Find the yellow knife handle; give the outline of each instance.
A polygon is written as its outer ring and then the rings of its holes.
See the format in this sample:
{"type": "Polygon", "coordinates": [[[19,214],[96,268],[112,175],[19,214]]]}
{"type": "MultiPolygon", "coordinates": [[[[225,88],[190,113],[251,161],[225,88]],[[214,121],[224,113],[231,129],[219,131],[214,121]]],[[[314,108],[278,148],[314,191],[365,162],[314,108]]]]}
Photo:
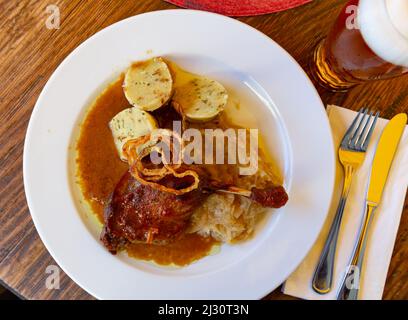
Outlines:
{"type": "Polygon", "coordinates": [[[407,115],[404,113],[400,113],[392,118],[388,123],[382,133],[377,148],[372,165],[369,188],[367,195],[367,200],[377,204],[380,202],[382,194],[388,175],[391,164],[394,157],[401,137],[407,122],[407,115]]]}
{"type": "Polygon", "coordinates": [[[377,206],[374,204],[367,202],[366,205],[366,211],[363,224],[359,232],[359,236],[357,244],[354,249],[351,261],[349,265],[344,279],[343,280],[337,296],[337,300],[357,300],[360,284],[360,278],[364,257],[369,227],[371,223],[373,216],[375,210],[377,206]]]}

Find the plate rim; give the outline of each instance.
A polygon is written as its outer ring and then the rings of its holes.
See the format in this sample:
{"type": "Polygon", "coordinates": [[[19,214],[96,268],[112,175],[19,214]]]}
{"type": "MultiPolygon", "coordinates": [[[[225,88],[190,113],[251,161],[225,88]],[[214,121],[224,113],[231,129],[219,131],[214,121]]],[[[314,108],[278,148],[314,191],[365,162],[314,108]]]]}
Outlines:
{"type": "MultiPolygon", "coordinates": [[[[310,88],[321,105],[321,110],[324,115],[326,125],[328,129],[326,133],[329,135],[328,140],[332,151],[329,156],[332,158],[331,165],[331,177],[326,177],[331,186],[330,197],[327,205],[325,217],[318,227],[320,231],[327,217],[331,198],[333,197],[335,166],[335,157],[332,133],[330,129],[328,118],[324,108],[324,105],[316,89],[306,73],[292,56],[288,52],[272,39],[257,29],[232,18],[213,13],[196,10],[176,9],[167,9],[139,14],[114,23],[97,32],[76,47],[72,52],[67,55],[54,71],[43,88],[33,109],[27,129],[24,142],[23,163],[23,178],[27,202],[33,222],[42,241],[53,258],[68,276],[87,292],[98,298],[97,294],[75,279],[64,263],[62,263],[56,253],[49,249],[50,246],[43,230],[37,216],[32,209],[32,195],[29,189],[30,182],[28,176],[28,161],[30,146],[31,135],[33,134],[33,124],[36,120],[39,107],[44,96],[46,95],[48,88],[55,78],[69,60],[80,51],[82,47],[87,45],[88,42],[97,37],[102,37],[104,33],[118,26],[141,16],[181,12],[188,14],[192,13],[203,15],[216,16],[235,23],[244,25],[263,37],[273,45],[279,48],[282,53],[285,54],[305,77],[309,83],[310,88]]],[[[319,236],[319,232],[317,232],[312,243],[308,247],[299,263],[293,269],[288,271],[285,279],[292,273],[303,260],[313,246],[319,236]]],[[[262,298],[277,287],[274,287],[260,294],[258,298],[262,298]]]]}

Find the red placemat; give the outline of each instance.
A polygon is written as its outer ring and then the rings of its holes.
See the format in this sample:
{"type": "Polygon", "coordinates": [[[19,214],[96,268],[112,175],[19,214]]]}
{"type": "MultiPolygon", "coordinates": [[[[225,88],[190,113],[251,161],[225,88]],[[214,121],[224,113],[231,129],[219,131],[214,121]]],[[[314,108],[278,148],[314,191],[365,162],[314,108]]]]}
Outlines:
{"type": "Polygon", "coordinates": [[[214,12],[230,16],[245,16],[266,14],[269,13],[286,10],[313,1],[311,0],[219,0],[221,1],[213,0],[164,0],[168,2],[185,8],[202,10],[214,12]]]}

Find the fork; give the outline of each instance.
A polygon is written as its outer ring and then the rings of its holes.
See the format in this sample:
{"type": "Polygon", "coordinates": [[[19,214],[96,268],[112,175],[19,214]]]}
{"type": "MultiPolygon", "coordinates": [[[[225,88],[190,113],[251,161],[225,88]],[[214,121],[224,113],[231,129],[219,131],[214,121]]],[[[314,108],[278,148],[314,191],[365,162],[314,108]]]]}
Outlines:
{"type": "Polygon", "coordinates": [[[336,213],[313,277],[312,284],[313,290],[320,294],[328,293],[331,289],[333,278],[333,272],[337,240],[343,214],[353,177],[357,169],[364,161],[367,148],[380,112],[377,112],[374,116],[374,111],[371,111],[367,108],[362,108],[359,112],[346,132],[343,138],[338,152],[339,158],[344,170],[344,178],[341,196],[336,213]]]}

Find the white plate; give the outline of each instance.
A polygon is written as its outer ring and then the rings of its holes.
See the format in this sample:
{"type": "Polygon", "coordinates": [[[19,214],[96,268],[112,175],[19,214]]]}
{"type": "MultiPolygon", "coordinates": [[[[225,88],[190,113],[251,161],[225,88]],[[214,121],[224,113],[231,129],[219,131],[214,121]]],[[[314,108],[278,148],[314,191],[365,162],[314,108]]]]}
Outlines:
{"type": "Polygon", "coordinates": [[[171,299],[257,299],[263,297],[282,283],[299,264],[312,246],[325,220],[332,193],[334,178],[334,156],[331,133],[322,103],[315,89],[303,71],[291,56],[265,35],[238,21],[215,14],[188,10],[169,10],[142,14],[117,23],[97,33],[74,50],[55,71],[41,93],[30,120],[24,150],[24,180],[27,199],[33,220],[42,240],[53,257],[67,274],[83,288],[97,298],[171,299]],[[129,258],[124,254],[113,256],[100,244],[98,231],[84,206],[79,202],[73,177],[73,147],[80,122],[88,105],[106,84],[110,82],[133,61],[147,58],[153,55],[166,56],[186,69],[215,78],[223,83],[242,104],[250,107],[254,116],[285,176],[285,186],[289,192],[290,200],[284,208],[270,212],[253,239],[241,245],[223,246],[220,253],[205,258],[185,268],[166,268],[129,258]]]}

